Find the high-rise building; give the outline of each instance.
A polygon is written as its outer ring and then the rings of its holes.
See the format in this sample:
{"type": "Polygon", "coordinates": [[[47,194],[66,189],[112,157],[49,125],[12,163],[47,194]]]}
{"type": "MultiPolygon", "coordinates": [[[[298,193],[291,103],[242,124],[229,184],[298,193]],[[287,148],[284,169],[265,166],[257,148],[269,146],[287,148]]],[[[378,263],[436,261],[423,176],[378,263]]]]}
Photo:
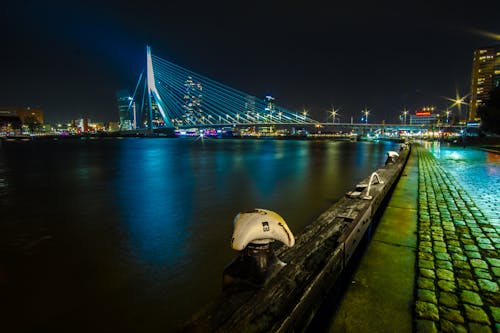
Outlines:
{"type": "Polygon", "coordinates": [[[273,114],[275,110],[275,99],[274,97],[270,95],[266,95],[265,97],[266,107],[265,106],[263,117],[267,120],[272,121],[273,114]]]}
{"type": "Polygon", "coordinates": [[[128,90],[125,89],[117,91],[117,101],[119,117],[120,126],[121,130],[128,130],[132,129],[132,121],[130,112],[135,105],[131,105],[132,98],[131,98],[128,90]]]}
{"type": "Polygon", "coordinates": [[[190,76],[188,76],[184,84],[184,106],[183,104],[184,113],[183,115],[185,124],[193,124],[204,123],[206,119],[203,111],[201,106],[203,97],[203,87],[201,83],[196,81],[190,76]]]}
{"type": "Polygon", "coordinates": [[[473,121],[478,120],[477,113],[477,108],[489,98],[490,91],[500,85],[500,45],[492,46],[479,48],[474,51],[473,60],[472,76],[469,112],[468,120],[473,121]]]}

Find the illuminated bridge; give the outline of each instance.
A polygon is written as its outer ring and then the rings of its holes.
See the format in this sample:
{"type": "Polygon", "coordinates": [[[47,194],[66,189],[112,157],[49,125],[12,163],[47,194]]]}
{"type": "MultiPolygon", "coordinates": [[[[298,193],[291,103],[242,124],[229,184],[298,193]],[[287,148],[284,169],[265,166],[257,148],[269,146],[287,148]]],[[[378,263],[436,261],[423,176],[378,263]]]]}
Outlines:
{"type": "Polygon", "coordinates": [[[275,104],[272,96],[261,99],[223,84],[170,62],[152,54],[149,45],[147,51],[147,69],[140,76],[128,105],[128,113],[130,117],[130,129],[181,128],[211,126],[266,125],[275,125],[294,124],[311,125],[319,123],[309,117],[306,112],[293,112],[275,104]]]}

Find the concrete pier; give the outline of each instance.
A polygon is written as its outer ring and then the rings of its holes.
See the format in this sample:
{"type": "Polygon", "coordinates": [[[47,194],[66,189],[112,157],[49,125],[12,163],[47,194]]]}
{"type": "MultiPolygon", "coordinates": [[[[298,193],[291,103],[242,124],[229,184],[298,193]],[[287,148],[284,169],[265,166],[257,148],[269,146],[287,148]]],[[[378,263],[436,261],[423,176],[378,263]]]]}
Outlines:
{"type": "Polygon", "coordinates": [[[381,218],[370,242],[359,264],[330,325],[328,331],[335,332],[412,332],[412,319],[415,267],[415,256],[417,245],[416,229],[417,221],[418,160],[416,151],[413,150],[401,177],[381,218]]]}

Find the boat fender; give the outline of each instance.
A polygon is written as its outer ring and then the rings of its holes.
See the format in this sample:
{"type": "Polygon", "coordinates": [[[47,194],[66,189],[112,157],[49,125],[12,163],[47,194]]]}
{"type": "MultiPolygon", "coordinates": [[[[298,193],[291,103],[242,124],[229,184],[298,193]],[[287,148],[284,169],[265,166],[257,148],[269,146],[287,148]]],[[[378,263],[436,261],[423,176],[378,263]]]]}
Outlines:
{"type": "Polygon", "coordinates": [[[241,251],[250,243],[257,244],[266,244],[276,240],[281,242],[287,246],[290,247],[294,246],[295,240],[293,235],[283,218],[275,212],[265,209],[256,208],[253,211],[241,212],[237,214],[234,220],[234,229],[231,242],[231,246],[234,250],[241,251]]]}

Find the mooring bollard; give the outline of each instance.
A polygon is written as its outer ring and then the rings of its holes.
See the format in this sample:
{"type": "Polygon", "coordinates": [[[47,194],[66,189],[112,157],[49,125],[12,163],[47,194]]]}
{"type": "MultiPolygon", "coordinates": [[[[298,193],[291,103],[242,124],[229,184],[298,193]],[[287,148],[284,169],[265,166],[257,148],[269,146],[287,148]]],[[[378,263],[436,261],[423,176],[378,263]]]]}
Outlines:
{"type": "Polygon", "coordinates": [[[224,269],[223,276],[223,289],[227,290],[229,287],[239,289],[257,288],[262,286],[276,273],[286,264],[280,261],[275,254],[271,243],[277,240],[289,247],[293,246],[295,242],[293,235],[283,218],[278,214],[272,211],[264,209],[254,209],[253,211],[241,212],[234,218],[234,229],[231,242],[231,247],[235,250],[239,251],[239,255],[224,269]]]}
{"type": "Polygon", "coordinates": [[[375,172],[373,172],[370,177],[369,180],[369,182],[365,196],[362,197],[362,199],[366,200],[370,200],[374,197],[370,195],[371,186],[373,185],[380,184],[384,184],[384,182],[379,175],[375,172]]]}
{"type": "Polygon", "coordinates": [[[387,154],[387,159],[385,163],[385,165],[390,164],[392,164],[396,162],[399,157],[399,154],[397,152],[393,151],[388,151],[387,154]]]}

